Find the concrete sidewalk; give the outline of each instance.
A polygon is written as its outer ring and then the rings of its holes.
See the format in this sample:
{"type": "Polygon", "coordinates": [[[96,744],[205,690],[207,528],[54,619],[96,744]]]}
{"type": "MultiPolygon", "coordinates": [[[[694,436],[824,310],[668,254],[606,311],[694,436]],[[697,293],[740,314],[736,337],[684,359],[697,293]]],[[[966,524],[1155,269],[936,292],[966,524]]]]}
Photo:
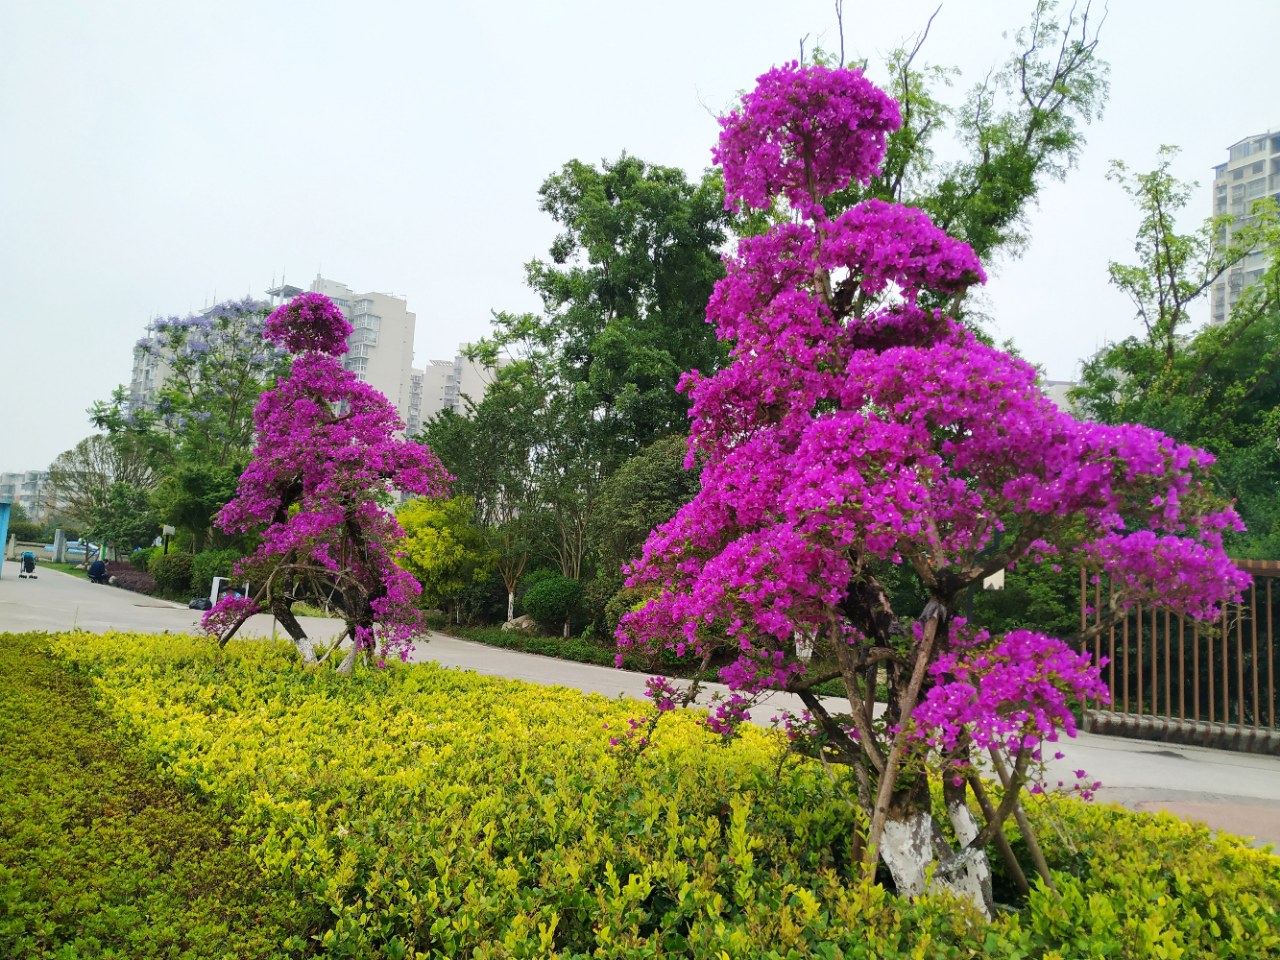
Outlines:
{"type": "MultiPolygon", "coordinates": [[[[1280,758],[1085,734],[1058,746],[1065,759],[1049,763],[1053,779],[1074,783],[1073,770],[1084,769],[1090,780],[1102,780],[1099,800],[1117,802],[1136,810],[1166,810],[1221,830],[1257,839],[1255,843],[1280,846],[1280,758]]],[[[117,630],[181,633],[198,631],[200,613],[176,604],[90,583],[86,579],[50,570],[37,570],[38,580],[19,580],[17,563],[5,562],[0,580],[0,632],[87,630],[94,632],[117,630]]],[[[545,685],[557,685],[610,696],[643,697],[645,675],[490,647],[434,633],[414,654],[414,659],[545,685]]],[[[795,697],[776,694],[753,714],[766,724],[778,708],[801,710],[795,697]]],[[[333,636],[341,625],[336,620],[301,618],[310,636],[333,636]]],[[[257,616],[244,629],[247,636],[270,637],[276,629],[273,617],[257,616]]]]}

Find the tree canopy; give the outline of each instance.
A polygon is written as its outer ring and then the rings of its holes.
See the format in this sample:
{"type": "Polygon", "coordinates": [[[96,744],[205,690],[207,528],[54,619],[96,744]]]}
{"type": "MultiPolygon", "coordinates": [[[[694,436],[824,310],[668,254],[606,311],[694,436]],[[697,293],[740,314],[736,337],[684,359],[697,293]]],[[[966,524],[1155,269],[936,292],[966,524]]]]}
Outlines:
{"type": "MultiPolygon", "coordinates": [[[[1247,582],[1223,553],[1223,533],[1239,522],[1205,482],[1209,456],[1146,427],[1087,424],[1061,412],[1038,390],[1034,368],[982,342],[934,303],[956,303],[986,275],[971,246],[946,234],[924,211],[872,197],[838,213],[827,213],[826,198],[877,175],[889,135],[903,123],[898,105],[859,72],[792,63],[764,74],[739,108],[725,117],[715,157],[723,168],[727,203],[763,208],[783,197],[799,217],[739,243],[707,311],[730,346],[730,365],[712,375],[690,373],[681,382],[692,402],[691,450],[705,459],[698,495],[651,536],[629,582],[653,594],[644,607],[622,617],[618,641],[715,665],[732,692],[707,717],[709,728],[730,734],[758,698],[777,688],[797,692],[809,711],[788,721],[792,737],[826,759],[848,765],[863,820],[855,838],[870,876],[882,858],[901,893],[914,896],[934,882],[991,909],[986,847],[1001,837],[1043,744],[1073,730],[1072,701],[1106,695],[1095,666],[1064,641],[1024,629],[995,637],[958,619],[963,591],[1016,562],[1071,562],[1111,576],[1117,591],[1094,631],[1135,603],[1157,603],[1194,617],[1210,617],[1247,582]],[[884,583],[889,570],[908,570],[929,600],[917,617],[901,617],[884,583]],[[987,795],[973,764],[981,754],[1004,773],[1007,790],[998,805],[987,795]],[[816,697],[814,685],[839,679],[853,712],[836,716],[816,697]],[[938,776],[957,845],[950,844],[933,813],[928,780],[938,776]],[[872,710],[884,682],[884,714],[872,710]]],[[[650,688],[659,711],[675,706],[675,691],[658,679],[650,688]]],[[[1015,878],[1022,872],[1007,845],[998,845],[1015,878]]],[[[1023,828],[1034,862],[1037,845],[1023,828]]]]}
{"type": "Polygon", "coordinates": [[[387,398],[343,368],[339,360],[352,328],[335,305],[320,294],[302,294],[270,314],[263,335],[295,355],[287,375],[261,395],[255,410],[256,444],[234,499],[221,510],[216,521],[226,533],[260,532],[261,544],[236,570],[253,583],[252,597],[226,597],[204,616],[205,629],[225,644],[256,610],[269,609],[293,640],[304,663],[317,666],[349,639],[339,670],[350,671],[360,654],[407,656],[422,626],[415,602],[421,587],[394,560],[403,532],[385,505],[393,488],[425,496],[442,496],[448,476],[431,450],[395,435],[405,427],[387,398]],[[324,598],[346,621],[346,632],[325,650],[314,642],[291,611],[296,600],[324,598]]]}
{"type": "Polygon", "coordinates": [[[1232,536],[1232,548],[1260,556],[1273,556],[1280,547],[1280,494],[1275,481],[1280,462],[1276,441],[1280,424],[1280,222],[1273,200],[1258,201],[1245,219],[1227,214],[1205,220],[1193,232],[1179,232],[1177,220],[1191,196],[1193,185],[1176,179],[1169,170],[1177,149],[1163,146],[1155,169],[1136,173],[1120,161],[1113,164],[1111,176],[1134,201],[1140,217],[1135,239],[1135,264],[1111,263],[1110,282],[1127,295],[1134,308],[1139,332],[1109,346],[1084,364],[1081,386],[1071,396],[1084,414],[1105,423],[1141,422],[1208,450],[1216,459],[1213,480],[1224,495],[1234,500],[1249,530],[1232,536]],[[1192,307],[1207,298],[1214,283],[1248,262],[1258,264],[1259,280],[1242,293],[1221,321],[1196,327],[1192,307]]]}
{"type": "Polygon", "coordinates": [[[718,180],[710,175],[692,184],[682,170],[650,164],[626,154],[597,167],[572,159],[542,184],[540,208],[561,228],[545,260],[534,260],[526,266],[527,281],[543,300],[543,314],[496,314],[494,333],[480,351],[491,358],[501,348],[512,348],[535,366],[543,388],[562,396],[561,405],[579,420],[577,430],[606,475],[641,447],[683,427],[688,405],[673,389],[679,374],[690,368],[714,369],[723,355],[703,314],[713,284],[723,272],[718,258],[730,218],[721,204],[718,180]]]}

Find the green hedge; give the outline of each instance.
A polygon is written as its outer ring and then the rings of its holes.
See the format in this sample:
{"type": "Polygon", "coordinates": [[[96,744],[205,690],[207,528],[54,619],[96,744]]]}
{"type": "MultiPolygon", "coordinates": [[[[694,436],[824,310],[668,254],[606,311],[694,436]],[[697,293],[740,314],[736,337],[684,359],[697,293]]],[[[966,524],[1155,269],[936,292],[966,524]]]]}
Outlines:
{"type": "Polygon", "coordinates": [[[194,555],[192,561],[192,572],[190,580],[190,587],[194,596],[208,596],[214,577],[231,577],[234,565],[243,557],[239,550],[230,549],[215,551],[205,551],[194,555]]]}
{"type": "Polygon", "coordinates": [[[952,902],[929,898],[910,904],[852,879],[847,839],[854,814],[822,766],[781,755],[782,739],[755,729],[724,745],[683,714],[664,719],[655,747],[637,756],[614,755],[607,740],[643,706],[424,665],[344,676],[301,670],[289,646],[258,641],[231,644],[224,652],[197,638],[80,634],[51,640],[65,662],[92,676],[104,710],[174,784],[223,808],[245,836],[258,838],[254,859],[278,888],[295,892],[304,913],[328,917],[318,943],[328,957],[716,957],[785,958],[1118,957],[1253,958],[1280,955],[1280,859],[1178,821],[1064,800],[1041,800],[1031,810],[1056,873],[1057,893],[1036,889],[1029,901],[988,924],[952,902]]]}
{"type": "MultiPolygon", "coordinates": [[[[548,656],[570,661],[612,667],[616,665],[616,647],[611,643],[603,643],[583,637],[571,637],[567,639],[557,636],[548,636],[518,629],[506,630],[496,627],[459,625],[447,622],[443,616],[429,619],[431,629],[458,638],[500,648],[548,656]]],[[[628,656],[624,661],[624,668],[643,671],[647,666],[640,657],[628,656]]]]}
{"type": "Polygon", "coordinates": [[[566,621],[577,611],[584,590],[578,581],[562,576],[551,576],[529,588],[523,599],[524,609],[543,628],[551,632],[557,632],[563,628],[566,621]]]}
{"type": "Polygon", "coordinates": [[[158,554],[151,557],[149,570],[156,582],[157,590],[161,595],[171,598],[187,598],[190,593],[194,560],[192,553],[171,552],[167,554],[158,554]]]}
{"type": "Polygon", "coordinates": [[[0,846],[0,957],[27,958],[258,958],[310,956],[309,935],[319,916],[295,903],[288,888],[265,885],[249,845],[234,836],[233,822],[191,794],[166,783],[109,736],[110,722],[94,707],[88,683],[60,669],[41,647],[47,641],[41,634],[0,637],[0,818],[4,839],[0,846]]]}

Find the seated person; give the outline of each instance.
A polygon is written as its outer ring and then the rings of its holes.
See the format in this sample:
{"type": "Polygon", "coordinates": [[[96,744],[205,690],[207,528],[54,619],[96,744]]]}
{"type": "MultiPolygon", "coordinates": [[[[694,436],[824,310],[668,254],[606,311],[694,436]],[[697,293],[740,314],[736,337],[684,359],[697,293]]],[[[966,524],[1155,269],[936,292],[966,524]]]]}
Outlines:
{"type": "Polygon", "coordinates": [[[99,558],[93,561],[88,568],[88,576],[92,583],[102,584],[107,582],[106,565],[103,560],[99,558]]]}

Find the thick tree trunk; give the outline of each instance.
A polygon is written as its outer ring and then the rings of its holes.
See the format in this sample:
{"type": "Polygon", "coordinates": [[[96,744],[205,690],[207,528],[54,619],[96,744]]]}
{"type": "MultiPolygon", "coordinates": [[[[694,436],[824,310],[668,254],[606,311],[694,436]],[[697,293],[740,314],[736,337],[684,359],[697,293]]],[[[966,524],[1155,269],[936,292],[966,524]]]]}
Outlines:
{"type": "Polygon", "coordinates": [[[277,601],[272,604],[272,613],[294,642],[304,666],[309,667],[317,666],[318,660],[314,645],[292,613],[289,604],[283,601],[277,601]]]}
{"type": "Polygon", "coordinates": [[[508,598],[507,621],[510,621],[514,619],[514,606],[515,594],[514,590],[508,590],[508,598]]]}
{"type": "Polygon", "coordinates": [[[337,668],[337,672],[343,674],[351,674],[357,658],[359,654],[359,648],[353,639],[351,645],[344,658],[337,668]]]}
{"type": "MultiPolygon", "coordinates": [[[[928,792],[927,787],[896,793],[880,839],[879,856],[889,870],[899,895],[915,899],[930,890],[942,890],[972,903],[985,917],[990,918],[994,908],[991,886],[991,874],[985,850],[967,850],[959,859],[947,842],[928,805],[928,792]]],[[[979,828],[967,805],[961,802],[948,804],[948,812],[962,845],[977,835],[979,828]]]]}

